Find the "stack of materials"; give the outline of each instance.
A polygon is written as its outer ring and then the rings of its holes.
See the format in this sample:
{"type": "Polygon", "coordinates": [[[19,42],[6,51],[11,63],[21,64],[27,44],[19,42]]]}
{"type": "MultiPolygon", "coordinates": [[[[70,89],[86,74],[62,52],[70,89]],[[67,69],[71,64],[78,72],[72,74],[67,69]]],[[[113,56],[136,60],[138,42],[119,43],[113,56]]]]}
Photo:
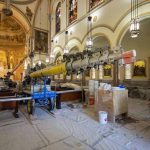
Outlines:
{"type": "Polygon", "coordinates": [[[98,89],[99,85],[99,81],[93,80],[89,80],[89,105],[93,105],[95,100],[95,93],[96,95],[95,91],[98,89]]]}
{"type": "Polygon", "coordinates": [[[128,111],[128,102],[127,104],[128,96],[128,90],[127,90],[124,88],[114,87],[110,89],[110,85],[105,85],[106,89],[101,87],[97,90],[96,89],[95,106],[95,112],[97,116],[99,113],[99,111],[104,111],[108,113],[108,120],[112,122],[116,122],[114,121],[123,114],[127,115],[128,111]]]}

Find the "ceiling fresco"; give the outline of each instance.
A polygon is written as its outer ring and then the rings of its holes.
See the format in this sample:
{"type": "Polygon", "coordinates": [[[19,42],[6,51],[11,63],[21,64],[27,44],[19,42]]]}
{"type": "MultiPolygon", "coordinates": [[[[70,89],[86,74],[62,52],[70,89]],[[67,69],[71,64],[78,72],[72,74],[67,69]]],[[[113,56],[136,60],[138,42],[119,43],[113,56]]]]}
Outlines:
{"type": "Polygon", "coordinates": [[[5,45],[7,43],[8,45],[12,44],[15,45],[13,44],[17,45],[24,44],[25,42],[25,33],[23,29],[20,25],[20,24],[16,22],[13,18],[4,16],[2,15],[4,14],[0,13],[0,45],[5,45]]]}
{"type": "MultiPolygon", "coordinates": [[[[11,0],[11,3],[16,4],[24,5],[32,3],[35,1],[38,1],[36,0],[11,0]]],[[[5,2],[5,0],[0,0],[0,2],[5,2]]]]}

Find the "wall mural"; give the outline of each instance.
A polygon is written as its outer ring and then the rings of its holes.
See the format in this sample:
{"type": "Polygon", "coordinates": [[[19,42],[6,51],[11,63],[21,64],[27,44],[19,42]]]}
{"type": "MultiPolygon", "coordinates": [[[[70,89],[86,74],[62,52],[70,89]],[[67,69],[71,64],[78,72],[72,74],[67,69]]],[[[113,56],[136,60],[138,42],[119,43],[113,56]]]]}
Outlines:
{"type": "Polygon", "coordinates": [[[144,60],[138,60],[140,61],[136,61],[134,64],[133,75],[133,77],[143,77],[144,76],[145,78],[146,74],[146,64],[144,60]]]}
{"type": "Polygon", "coordinates": [[[34,32],[35,30],[35,52],[42,53],[48,53],[48,32],[46,32],[39,30],[35,29],[34,32]]]}
{"type": "Polygon", "coordinates": [[[91,9],[99,5],[105,1],[107,0],[90,0],[90,7],[91,9]]]}
{"type": "Polygon", "coordinates": [[[6,45],[7,42],[7,45],[14,44],[24,44],[25,42],[25,33],[22,28],[13,18],[1,16],[3,15],[0,12],[0,45],[6,45]]]}
{"type": "Polygon", "coordinates": [[[61,24],[61,2],[59,2],[56,9],[56,22],[55,29],[56,27],[56,32],[57,34],[60,30],[61,24]]]}
{"type": "Polygon", "coordinates": [[[71,23],[77,19],[77,0],[69,0],[69,23],[71,23]]]}
{"type": "Polygon", "coordinates": [[[103,66],[104,70],[103,69],[104,77],[112,77],[112,65],[110,64],[105,65],[103,66]]]}

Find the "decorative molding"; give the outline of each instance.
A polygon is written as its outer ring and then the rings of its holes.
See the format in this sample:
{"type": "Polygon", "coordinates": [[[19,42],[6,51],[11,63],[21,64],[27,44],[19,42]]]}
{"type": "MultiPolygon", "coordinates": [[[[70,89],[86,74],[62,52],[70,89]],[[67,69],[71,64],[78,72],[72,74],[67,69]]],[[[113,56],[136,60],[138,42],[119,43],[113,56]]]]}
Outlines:
{"type": "Polygon", "coordinates": [[[75,40],[79,42],[81,45],[82,43],[82,42],[79,38],[75,37],[73,37],[69,39],[67,43],[67,45],[73,40],[75,40]]]}
{"type": "MultiPolygon", "coordinates": [[[[41,4],[41,0],[38,0],[37,5],[35,7],[34,15],[32,27],[32,31],[34,30],[35,23],[35,19],[37,15],[38,8],[39,8],[41,4]]],[[[34,33],[32,32],[32,37],[34,33]]]]}
{"type": "Polygon", "coordinates": [[[36,1],[37,0],[26,0],[22,1],[18,0],[12,0],[12,3],[21,5],[25,5],[30,4],[36,1]]]}
{"type": "MultiPolygon", "coordinates": [[[[116,42],[117,45],[121,44],[123,38],[129,27],[129,25],[130,21],[126,23],[120,32],[116,42]]],[[[147,18],[150,18],[150,12],[145,13],[139,15],[140,20],[143,20],[147,18]]]]}
{"type": "MultiPolygon", "coordinates": [[[[92,38],[95,37],[102,36],[106,37],[106,40],[107,38],[110,44],[110,47],[112,45],[111,41],[105,33],[95,33],[97,34],[93,34],[92,37],[92,38]]],[[[81,41],[82,45],[83,43],[86,38],[88,34],[88,31],[82,39],[81,41]]],[[[98,26],[95,28],[94,29],[101,27],[103,27],[105,26],[98,26]]],[[[110,29],[109,28],[105,27],[106,29],[110,29]]],[[[93,29],[92,30],[93,32],[93,29]]],[[[90,30],[90,32],[91,32],[91,31],[90,30]]]]}
{"type": "Polygon", "coordinates": [[[63,47],[61,45],[57,45],[52,49],[52,53],[56,53],[53,51],[57,48],[63,50],[63,47]]]}
{"type": "MultiPolygon", "coordinates": [[[[128,11],[123,15],[121,17],[114,26],[115,27],[112,27],[106,24],[102,24],[100,25],[94,26],[95,27],[91,29],[93,30],[95,28],[100,27],[104,27],[109,29],[113,32],[114,32],[120,23],[124,18],[126,16],[130,13],[130,9],[128,9],[128,11]]],[[[77,19],[77,21],[69,25],[64,29],[58,33],[53,36],[52,38],[56,37],[54,36],[58,36],[61,35],[64,31],[65,33],[66,28],[68,31],[70,27],[71,28],[73,26],[74,26],[83,20],[86,19],[89,14],[87,11],[87,14],[86,14],[80,18],[77,19]]],[[[113,0],[108,0],[108,2],[103,5],[98,6],[89,13],[93,13],[99,9],[103,6],[112,1],[113,0]]],[[[144,5],[150,3],[150,2],[146,0],[142,2],[139,4],[139,7],[144,5]]]]}
{"type": "MultiPolygon", "coordinates": [[[[58,33],[53,36],[52,38],[55,38],[53,37],[58,36],[73,26],[77,24],[88,17],[86,16],[90,16],[88,15],[90,14],[93,13],[99,9],[107,4],[113,0],[106,0],[108,1],[103,4],[98,6],[92,10],[91,11],[89,14],[89,10],[88,12],[87,10],[86,14],[79,18],[77,18],[77,20],[72,23],[67,25],[66,28],[65,28],[58,33]]],[[[53,6],[55,4],[54,2],[53,6]]],[[[53,8],[52,9],[53,11],[53,8]]]]}

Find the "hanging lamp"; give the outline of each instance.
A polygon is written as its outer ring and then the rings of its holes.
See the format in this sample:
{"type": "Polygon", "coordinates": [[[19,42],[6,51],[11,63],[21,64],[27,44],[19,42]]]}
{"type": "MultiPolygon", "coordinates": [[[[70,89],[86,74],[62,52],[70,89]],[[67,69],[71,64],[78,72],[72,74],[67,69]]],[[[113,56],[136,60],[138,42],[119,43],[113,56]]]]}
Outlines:
{"type": "Polygon", "coordinates": [[[130,33],[132,38],[134,38],[138,37],[140,29],[139,19],[138,14],[138,0],[131,0],[131,16],[130,29],[130,33]]]}
{"type": "Polygon", "coordinates": [[[65,45],[64,52],[65,54],[69,53],[69,50],[67,46],[68,38],[68,31],[66,29],[65,34],[65,45]]]}

